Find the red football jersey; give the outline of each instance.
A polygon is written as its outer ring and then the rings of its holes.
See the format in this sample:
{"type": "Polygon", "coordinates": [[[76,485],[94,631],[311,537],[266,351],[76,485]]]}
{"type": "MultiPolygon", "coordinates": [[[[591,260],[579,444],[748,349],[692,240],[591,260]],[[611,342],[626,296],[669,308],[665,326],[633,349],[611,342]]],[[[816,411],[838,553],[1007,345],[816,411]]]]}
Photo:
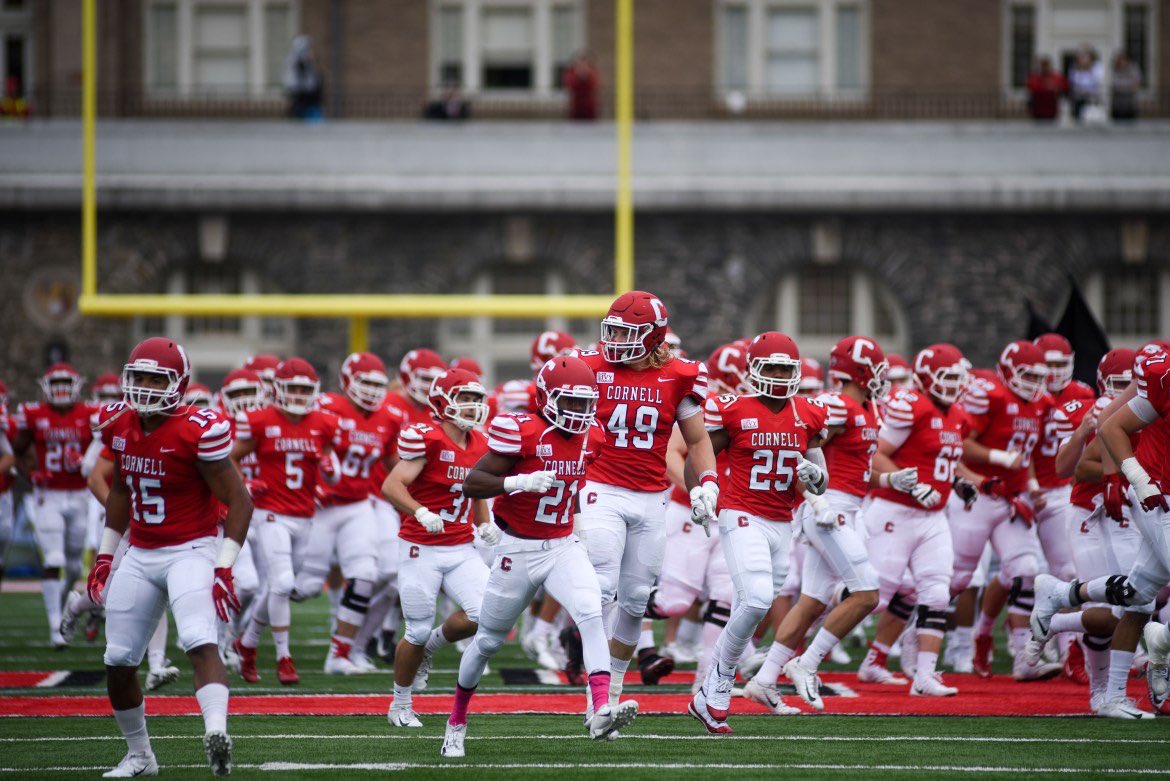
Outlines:
{"type": "MultiPolygon", "coordinates": [[[[380,411],[388,413],[397,428],[386,452],[391,454],[396,458],[396,449],[394,445],[401,430],[415,423],[432,424],[435,418],[429,407],[419,407],[401,391],[388,393],[380,411]]],[[[372,494],[377,497],[382,497],[381,489],[389,470],[381,460],[371,465],[372,494]]]]}
{"type": "Polygon", "coordinates": [[[1046,394],[1036,401],[1028,402],[1021,399],[1000,381],[984,381],[979,384],[979,390],[964,395],[963,404],[971,417],[972,429],[979,443],[989,448],[1023,452],[1023,458],[1019,467],[1011,470],[992,464],[970,464],[972,470],[985,477],[997,477],[1002,479],[1008,491],[1018,494],[1026,490],[1033,453],[1041,438],[1043,424],[1053,403],[1051,397],[1046,394]]]}
{"type": "Polygon", "coordinates": [[[791,521],[797,497],[796,469],[811,440],[824,433],[829,412],[822,403],[801,397],[792,397],[779,413],[772,413],[756,395],[739,396],[728,394],[704,402],[705,424],[709,431],[724,429],[729,436],[729,476],[722,481],[718,506],[720,510],[739,510],[772,521],[791,521]]]}
{"type": "Polygon", "coordinates": [[[707,393],[707,374],[703,364],[683,358],[676,358],[660,369],[633,370],[621,364],[610,363],[595,351],[580,351],[576,353],[596,374],[599,393],[597,420],[606,430],[605,444],[601,454],[589,467],[588,480],[640,491],[661,491],[668,487],[665,456],[679,406],[687,398],[701,409],[707,393]]]}
{"type": "MultiPolygon", "coordinates": [[[[0,407],[0,435],[4,435],[10,445],[15,436],[15,420],[11,417],[6,415],[4,410],[0,407]]],[[[0,474],[0,496],[12,487],[13,483],[13,479],[6,471],[0,474]]]]}
{"type": "MultiPolygon", "coordinates": [[[[964,441],[971,432],[971,421],[963,406],[955,402],[944,412],[925,394],[904,388],[898,390],[887,402],[879,437],[893,444],[901,443],[891,456],[898,468],[916,468],[918,482],[929,483],[941,496],[940,508],[944,507],[951,491],[956,467],[962,458],[964,441]]],[[[921,510],[921,505],[909,494],[890,488],[879,488],[874,491],[874,496],[921,510]]]]}
{"type": "Polygon", "coordinates": [[[267,485],[267,490],[253,501],[256,508],[295,517],[310,518],[314,513],[314,498],[317,485],[319,461],[327,446],[331,444],[337,429],[337,418],[317,409],[312,410],[298,422],[294,422],[275,406],[239,414],[237,421],[237,438],[242,441],[255,440],[261,480],[267,485]]]}
{"type": "Polygon", "coordinates": [[[129,488],[131,519],[129,530],[131,545],[144,548],[166,547],[217,534],[220,515],[219,504],[198,469],[197,463],[218,461],[229,457],[232,447],[232,432],[230,422],[214,409],[182,405],[149,435],[142,430],[140,415],[119,401],[103,408],[101,420],[107,423],[100,433],[103,443],[113,456],[119,475],[129,488]]]}
{"type": "Polygon", "coordinates": [[[1139,358],[1135,363],[1135,379],[1138,383],[1137,395],[1148,403],[1160,418],[1140,431],[1141,435],[1135,455],[1150,477],[1161,485],[1164,491],[1170,489],[1170,422],[1170,357],[1165,352],[1152,356],[1139,358]]]}
{"type": "Polygon", "coordinates": [[[416,424],[403,430],[398,437],[398,453],[401,460],[425,459],[425,465],[419,476],[409,487],[410,494],[416,501],[442,518],[445,524],[442,534],[431,534],[411,515],[402,517],[399,536],[409,542],[426,545],[456,545],[473,541],[471,512],[473,501],[462,493],[463,482],[474,466],[488,450],[487,437],[477,429],[469,432],[465,449],[458,448],[440,425],[416,424]]]}
{"type": "Polygon", "coordinates": [[[429,406],[416,404],[414,400],[408,397],[404,391],[395,391],[387,394],[382,407],[392,407],[400,413],[406,425],[420,423],[431,424],[435,418],[433,412],[429,406]]]}
{"type": "Polygon", "coordinates": [[[838,392],[821,394],[817,400],[824,404],[827,411],[825,427],[842,429],[824,446],[823,450],[829,475],[828,488],[861,497],[866,496],[869,491],[872,457],[877,448],[879,424],[873,402],[861,403],[852,398],[838,392]]]}
{"type": "Polygon", "coordinates": [[[372,495],[381,496],[379,483],[376,493],[373,478],[375,465],[381,465],[385,454],[390,453],[400,432],[402,417],[385,406],[371,413],[356,407],[349,398],[340,393],[326,393],[319,397],[320,408],[337,417],[337,430],[332,443],[341,465],[341,479],[336,486],[324,486],[322,505],[329,506],[352,503],[363,500],[372,495]]]}
{"type": "MultiPolygon", "coordinates": [[[[1091,404],[1079,399],[1071,401],[1054,411],[1052,418],[1055,433],[1063,439],[1070,437],[1081,424],[1087,415],[1098,417],[1114,400],[1107,397],[1101,397],[1091,404]]],[[[1100,482],[1086,482],[1073,480],[1070,500],[1071,504],[1090,510],[1094,509],[1095,499],[1104,492],[1104,484],[1100,482]]],[[[1096,437],[1096,432],[1091,432],[1085,439],[1085,449],[1096,437]]],[[[1136,442],[1135,438],[1131,436],[1131,441],[1136,442]]]]}
{"type": "Polygon", "coordinates": [[[1058,478],[1055,469],[1055,459],[1061,443],[1064,439],[1071,435],[1071,431],[1066,432],[1066,422],[1053,419],[1056,412],[1071,402],[1082,401],[1091,405],[1096,395],[1088,385],[1074,380],[1053,398],[1054,405],[1044,423],[1042,438],[1033,455],[1033,460],[1036,478],[1042,488],[1054,488],[1066,485],[1070,482],[1070,478],[1058,478]]]}
{"type": "Polygon", "coordinates": [[[558,478],[548,492],[541,494],[520,491],[496,497],[493,506],[493,513],[500,526],[521,537],[546,539],[563,537],[572,533],[576,499],[584,483],[587,469],[604,450],[606,437],[603,429],[595,424],[582,434],[567,435],[547,422],[540,415],[511,414],[495,417],[489,425],[488,446],[492,452],[518,459],[510,474],[521,474],[539,471],[554,471],[558,478]]]}
{"type": "Polygon", "coordinates": [[[91,425],[91,419],[97,408],[81,401],[62,413],[47,404],[39,402],[19,404],[15,417],[16,432],[30,431],[36,453],[38,470],[48,475],[46,488],[56,490],[85,490],[86,479],[77,467],[70,471],[66,462],[71,459],[79,464],[93,437],[91,425]]]}

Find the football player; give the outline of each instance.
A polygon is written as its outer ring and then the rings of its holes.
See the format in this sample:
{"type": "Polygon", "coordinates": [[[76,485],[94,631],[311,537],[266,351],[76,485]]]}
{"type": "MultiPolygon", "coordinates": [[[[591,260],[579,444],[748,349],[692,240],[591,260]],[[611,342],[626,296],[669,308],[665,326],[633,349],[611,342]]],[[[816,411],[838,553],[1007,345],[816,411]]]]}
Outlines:
{"type": "Polygon", "coordinates": [[[265,396],[270,404],[274,398],[274,387],[273,383],[275,372],[281,361],[278,356],[271,354],[257,354],[249,357],[244,363],[241,368],[254,372],[259,375],[264,386],[265,396]]]}
{"type": "Polygon", "coordinates": [[[913,373],[912,368],[907,359],[900,355],[895,353],[890,353],[887,357],[889,365],[887,377],[893,389],[911,386],[913,381],[913,373]]]}
{"type": "Polygon", "coordinates": [[[666,449],[676,421],[701,482],[691,492],[692,509],[706,526],[713,516],[719,489],[714,456],[700,413],[707,391],[706,369],[701,363],[671,356],[664,340],[668,319],[666,307],[657,297],[641,290],[620,295],[601,322],[600,352],[582,351],[577,355],[595,372],[600,392],[597,416],[608,435],[599,457],[591,464],[582,500],[578,528],[597,573],[611,638],[611,706],[618,703],[628,666],[638,643],[651,590],[660,573],[666,544],[665,510],[670,492],[666,473],[666,449]]]}
{"type": "Polygon", "coordinates": [[[231,460],[232,436],[229,422],[214,410],[193,408],[180,403],[189,380],[189,365],[183,348],[166,338],[153,337],[137,345],[124,369],[122,383],[127,402],[108,406],[102,411],[101,438],[114,457],[114,477],[106,503],[106,527],[87,585],[91,598],[98,602],[109,578],[106,606],[107,642],[104,658],[108,691],[115,719],[127,742],[128,754],[106,777],[156,776],[159,772],[146,727],[144,701],[136,674],[147,644],[168,604],[174,618],[179,640],[194,669],[195,692],[204,720],[204,748],[214,776],[230,774],[232,744],[227,732],[228,693],[226,672],[218,654],[216,619],[225,620],[240,607],[233,590],[232,568],[247,531],[253,505],[231,460]],[[128,528],[130,545],[111,578],[113,556],[128,528]],[[222,542],[217,540],[219,515],[215,499],[227,506],[222,542]]]}
{"type": "Polygon", "coordinates": [[[213,406],[215,399],[214,394],[208,386],[202,383],[192,382],[189,386],[183,400],[184,404],[192,405],[201,408],[207,408],[213,406]]]}
{"type": "Polygon", "coordinates": [[[123,397],[120,378],[116,373],[107,372],[99,375],[91,385],[91,399],[94,405],[100,407],[121,401],[123,397]]]}
{"type": "Polygon", "coordinates": [[[486,502],[463,495],[463,481],[488,450],[487,438],[479,429],[487,417],[486,390],[471,372],[451,368],[433,381],[429,399],[437,420],[431,424],[416,424],[402,431],[398,439],[399,460],[384,484],[383,493],[402,515],[399,574],[402,608],[407,628],[395,655],[394,696],[387,715],[392,727],[422,727],[412,707],[412,692],[424,690],[435,650],[474,635],[489,571],[473,544],[472,520],[487,544],[499,543],[499,530],[492,522],[486,502]],[[434,627],[436,602],[441,591],[462,608],[452,613],[439,627],[434,627]]]}
{"type": "Polygon", "coordinates": [[[245,633],[232,644],[240,659],[240,677],[252,683],[260,679],[254,663],[261,633],[269,623],[276,651],[278,680],[285,685],[300,683],[289,648],[290,600],[311,528],[318,472],[327,484],[337,484],[341,468],[332,446],[338,419],[316,408],[319,382],[315,369],[305,360],[293,357],[280,362],[273,379],[275,405],[241,414],[237,419],[236,443],[231,456],[237,467],[251,452],[256,454],[260,469],[260,481],[254,481],[251,491],[255,506],[256,547],[266,579],[245,633]]]}
{"type": "Polygon", "coordinates": [[[819,362],[811,358],[801,358],[801,381],[798,391],[798,395],[808,398],[818,398],[825,390],[825,371],[819,362]]]}
{"type": "Polygon", "coordinates": [[[68,590],[80,576],[89,516],[89,498],[85,479],[80,470],[83,456],[92,439],[91,418],[97,408],[80,400],[84,380],[70,364],[56,363],[47,370],[39,382],[46,401],[20,404],[15,415],[15,437],[11,443],[15,456],[20,457],[31,447],[35,449],[37,469],[28,476],[33,485],[35,498],[33,524],[42,562],[41,580],[42,594],[50,627],[50,643],[55,649],[67,646],[59,631],[63,602],[68,590]]]}
{"type": "Polygon", "coordinates": [[[8,390],[6,385],[0,380],[0,582],[2,582],[5,570],[6,554],[14,530],[15,512],[12,487],[12,473],[15,463],[15,457],[11,447],[12,422],[8,415],[8,390]]]}
{"type": "Polygon", "coordinates": [[[337,610],[336,625],[324,671],[330,674],[354,674],[371,670],[371,663],[358,656],[362,669],[354,662],[354,637],[364,621],[378,576],[377,548],[378,522],[372,498],[371,468],[378,463],[388,466],[388,456],[402,420],[383,406],[390,383],[383,360],[370,353],[353,353],[344,360],[338,376],[342,393],[323,393],[319,407],[337,417],[337,428],[332,447],[339,454],[340,478],[335,485],[322,486],[321,505],[314,517],[306,546],[304,561],[295,581],[294,600],[313,598],[321,592],[332,561],[337,561],[346,582],[337,610]]]}
{"type": "MultiPolygon", "coordinates": [[[[720,539],[735,588],[736,602],[715,646],[715,652],[704,681],[688,705],[688,713],[701,722],[710,734],[731,734],[727,719],[736,667],[759,622],[765,617],[786,577],[789,564],[793,514],[798,482],[807,487],[806,497],[818,511],[817,517],[832,518],[820,497],[827,488],[828,478],[819,449],[825,436],[828,413],[823,404],[797,396],[801,375],[800,354],[791,337],[775,332],[765,332],[754,339],[748,349],[748,374],[753,393],[744,396],[728,395],[705,400],[705,421],[715,452],[730,451],[725,491],[717,498],[720,539]],[[806,459],[806,454],[823,464],[806,459]]],[[[694,482],[693,470],[698,468],[693,449],[688,457],[688,482],[694,482]]]]}
{"type": "Polygon", "coordinates": [[[598,578],[577,536],[573,533],[575,505],[585,480],[586,467],[600,454],[605,432],[596,424],[598,389],[593,370],[582,359],[563,355],[547,363],[537,378],[539,409],[536,415],[510,414],[494,418],[489,427],[489,450],[462,483],[465,496],[481,499],[497,497],[492,511],[503,532],[481,605],[478,631],[461,658],[453,709],[446,728],[441,754],[446,757],[463,757],[469,703],[489,659],[501,648],[511,628],[541,586],[569,612],[579,629],[592,708],[586,721],[592,739],[607,739],[634,720],[638,705],[632,699],[611,707],[609,663],[598,578]]]}

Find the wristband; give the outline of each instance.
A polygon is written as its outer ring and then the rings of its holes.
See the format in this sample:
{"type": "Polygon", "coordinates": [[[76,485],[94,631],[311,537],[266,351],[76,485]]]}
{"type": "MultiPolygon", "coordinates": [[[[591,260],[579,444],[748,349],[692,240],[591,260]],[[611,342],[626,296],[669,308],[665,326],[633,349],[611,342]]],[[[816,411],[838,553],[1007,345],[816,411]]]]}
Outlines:
{"type": "Polygon", "coordinates": [[[102,536],[98,551],[98,555],[113,555],[122,539],[123,534],[115,531],[107,526],[103,528],[102,536]]]}
{"type": "Polygon", "coordinates": [[[713,470],[707,470],[700,474],[699,479],[699,484],[703,485],[709,482],[718,483],[718,474],[713,470]]]}
{"type": "Polygon", "coordinates": [[[890,488],[890,473],[884,472],[879,475],[879,487],[886,489],[890,488]]]}
{"type": "Polygon", "coordinates": [[[1121,472],[1131,485],[1144,487],[1150,483],[1150,479],[1148,474],[1135,457],[1130,457],[1123,460],[1119,466],[1121,472]]]}
{"type": "Polygon", "coordinates": [[[506,493],[511,493],[520,490],[519,483],[520,475],[512,475],[504,478],[503,483],[503,488],[506,493]]]}
{"type": "Polygon", "coordinates": [[[219,550],[216,563],[216,568],[232,568],[241,550],[241,544],[228,537],[224,537],[219,550]]]}
{"type": "Polygon", "coordinates": [[[1010,468],[1015,460],[1015,452],[996,449],[990,449],[987,459],[990,464],[1005,468],[1010,468]]]}

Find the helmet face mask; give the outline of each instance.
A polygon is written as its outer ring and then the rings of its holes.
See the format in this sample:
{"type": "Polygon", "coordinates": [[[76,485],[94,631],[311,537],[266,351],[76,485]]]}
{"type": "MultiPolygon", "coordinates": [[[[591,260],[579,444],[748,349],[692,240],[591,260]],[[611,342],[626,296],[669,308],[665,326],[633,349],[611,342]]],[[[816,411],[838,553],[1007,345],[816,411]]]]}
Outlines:
{"type": "Polygon", "coordinates": [[[382,405],[389,391],[389,379],[382,361],[371,353],[354,353],[347,357],[342,366],[340,373],[340,383],[344,393],[355,405],[367,411],[375,411],[382,405]]]}
{"type": "Polygon", "coordinates": [[[1018,340],[1007,345],[1001,354],[997,367],[999,375],[1010,389],[1023,400],[1030,402],[1038,400],[1047,391],[1050,372],[1042,350],[1031,342],[1018,340]]]}
{"type": "Polygon", "coordinates": [[[289,414],[296,415],[306,415],[316,406],[320,385],[316,372],[308,362],[299,358],[289,358],[280,364],[275,373],[273,381],[275,406],[289,414]]]}
{"type": "Polygon", "coordinates": [[[583,434],[595,423],[599,395],[593,371],[579,359],[562,356],[549,361],[542,367],[536,378],[537,394],[537,405],[544,418],[555,427],[567,434],[583,434]]]}
{"type": "Polygon", "coordinates": [[[647,357],[663,344],[668,330],[668,315],[665,305],[655,296],[644,291],[631,291],[618,297],[611,306],[605,318],[601,321],[599,347],[605,360],[612,363],[632,363],[647,357]]]}
{"type": "Polygon", "coordinates": [[[949,406],[956,403],[969,384],[968,363],[957,349],[947,345],[933,345],[924,349],[916,356],[912,374],[912,384],[944,406],[949,406]]]}
{"type": "Polygon", "coordinates": [[[189,405],[204,408],[210,407],[214,401],[214,398],[208,387],[191,383],[183,398],[183,403],[189,405]]]}
{"type": "Polygon", "coordinates": [[[1046,381],[1046,388],[1053,393],[1061,393],[1072,381],[1074,369],[1074,354],[1071,345],[1066,338],[1056,333],[1046,333],[1036,338],[1034,343],[1042,352],[1044,361],[1048,369],[1048,375],[1046,381]]]}
{"type": "Polygon", "coordinates": [[[486,402],[487,393],[486,388],[467,370],[454,369],[439,373],[433,381],[428,394],[428,403],[435,415],[445,422],[451,422],[464,432],[483,425],[490,411],[486,402]]]}
{"type": "Polygon", "coordinates": [[[647,355],[649,351],[644,343],[652,328],[650,324],[630,324],[614,317],[606,317],[601,324],[600,344],[603,357],[608,361],[614,363],[627,363],[639,360],[647,355]]]}
{"type": "Polygon", "coordinates": [[[171,414],[181,403],[190,379],[190,365],[185,352],[180,345],[162,337],[153,337],[143,341],[132,351],[129,362],[123,368],[121,383],[126,403],[141,415],[171,414]]]}
{"type": "Polygon", "coordinates": [[[752,388],[756,393],[770,398],[789,399],[799,391],[802,373],[800,360],[778,355],[773,356],[750,358],[749,363],[749,377],[752,388]]]}
{"type": "Polygon", "coordinates": [[[1125,391],[1133,379],[1133,370],[1135,359],[1137,355],[1135,351],[1124,348],[1117,348],[1109,352],[1100,360],[1097,370],[1097,383],[1099,394],[1109,398],[1115,398],[1125,391]]]}
{"type": "Polygon", "coordinates": [[[262,408],[265,404],[265,398],[263,386],[259,381],[252,382],[245,380],[241,380],[221,389],[221,400],[224,410],[233,417],[242,412],[252,411],[262,408]]]}
{"type": "Polygon", "coordinates": [[[79,400],[84,381],[74,369],[66,364],[54,364],[40,380],[40,386],[48,403],[54,406],[70,406],[79,400]]]}
{"type": "Polygon", "coordinates": [[[429,349],[421,348],[407,352],[399,366],[399,378],[403,388],[411,400],[423,407],[429,406],[429,398],[431,385],[437,377],[447,370],[448,366],[437,353],[429,349]]]}

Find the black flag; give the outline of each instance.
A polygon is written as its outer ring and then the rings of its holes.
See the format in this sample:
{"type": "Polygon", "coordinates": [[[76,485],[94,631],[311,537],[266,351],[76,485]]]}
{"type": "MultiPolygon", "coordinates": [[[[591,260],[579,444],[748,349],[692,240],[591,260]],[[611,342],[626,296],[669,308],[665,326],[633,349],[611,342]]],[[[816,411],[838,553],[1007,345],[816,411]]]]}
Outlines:
{"type": "Polygon", "coordinates": [[[1033,303],[1030,298],[1025,298],[1025,305],[1027,316],[1027,324],[1026,339],[1033,340],[1044,334],[1053,332],[1054,329],[1047,319],[1037,312],[1033,303]]]}
{"type": "Polygon", "coordinates": [[[1069,340],[1075,353],[1074,378],[1096,389],[1096,374],[1099,360],[1112,348],[1103,328],[1090,309],[1075,280],[1070,276],[1071,293],[1068,303],[1055,330],[1069,340]]]}

